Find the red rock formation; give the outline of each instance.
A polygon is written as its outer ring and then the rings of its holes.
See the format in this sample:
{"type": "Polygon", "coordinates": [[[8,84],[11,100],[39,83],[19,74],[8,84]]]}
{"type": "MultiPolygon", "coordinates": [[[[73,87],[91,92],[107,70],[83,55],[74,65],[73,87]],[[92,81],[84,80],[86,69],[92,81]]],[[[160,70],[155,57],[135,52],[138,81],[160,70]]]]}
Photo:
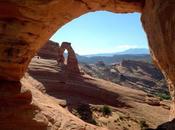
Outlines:
{"type": "Polygon", "coordinates": [[[60,106],[59,107],[58,102],[57,102],[48,96],[42,93],[36,88],[35,83],[32,78],[30,80],[29,76],[25,76],[22,80],[21,82],[7,81],[0,81],[0,130],[49,130],[47,129],[58,130],[56,129],[64,130],[108,130],[99,127],[88,124],[79,119],[71,114],[60,106]]]}
{"type": "Polygon", "coordinates": [[[72,47],[71,48],[71,43],[65,42],[64,41],[59,49],[58,54],[59,52],[58,57],[58,64],[64,64],[64,59],[65,61],[64,56],[64,51],[67,50],[68,52],[68,57],[67,62],[66,69],[68,73],[72,73],[79,74],[80,72],[77,59],[76,56],[76,55],[72,47]]]}
{"type": "Polygon", "coordinates": [[[175,58],[174,60],[175,52],[175,5],[175,1],[173,0],[166,0],[168,1],[160,0],[146,0],[145,5],[143,12],[142,19],[143,26],[147,34],[149,42],[149,45],[154,63],[160,68],[166,78],[168,82],[170,94],[171,94],[173,102],[171,110],[171,118],[175,118],[175,58]]]}
{"type": "Polygon", "coordinates": [[[55,59],[55,61],[58,57],[59,44],[55,42],[49,40],[37,53],[38,56],[42,58],[49,59],[55,59]]]}
{"type": "Polygon", "coordinates": [[[169,89],[173,100],[172,112],[171,114],[173,119],[175,116],[175,73],[174,69],[175,61],[174,57],[175,55],[175,11],[175,4],[174,0],[111,0],[66,0],[62,1],[58,0],[4,0],[0,2],[0,59],[0,79],[5,80],[15,81],[19,81],[23,77],[29,63],[31,59],[35,54],[39,48],[41,48],[56,30],[68,22],[77,17],[88,12],[100,10],[104,10],[111,11],[117,13],[142,12],[142,22],[145,30],[148,36],[149,44],[154,62],[158,65],[163,72],[168,81],[169,85],[169,89]],[[145,6],[144,6],[144,1],[145,1],[145,6]]]}

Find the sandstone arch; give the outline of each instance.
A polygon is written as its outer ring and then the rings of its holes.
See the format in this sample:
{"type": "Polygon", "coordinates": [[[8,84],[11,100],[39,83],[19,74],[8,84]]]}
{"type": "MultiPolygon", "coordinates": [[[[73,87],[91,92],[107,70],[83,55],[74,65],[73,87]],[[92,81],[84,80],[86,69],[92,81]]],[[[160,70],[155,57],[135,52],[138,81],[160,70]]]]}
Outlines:
{"type": "Polygon", "coordinates": [[[58,64],[62,63],[60,64],[64,64],[65,59],[64,58],[64,51],[66,50],[68,51],[68,55],[66,68],[67,72],[72,73],[79,74],[80,72],[78,65],[78,61],[77,60],[76,55],[72,47],[71,48],[71,43],[67,42],[63,42],[60,48],[59,47],[58,56],[58,60],[57,58],[58,64]]]}
{"type": "Polygon", "coordinates": [[[175,4],[174,0],[107,0],[66,0],[62,1],[58,0],[30,0],[26,1],[20,0],[8,0],[0,2],[0,54],[0,79],[3,80],[19,81],[23,76],[31,59],[35,54],[38,49],[48,40],[55,31],[66,23],[79,16],[83,14],[88,12],[100,10],[104,10],[111,11],[117,13],[123,13],[138,12],[142,13],[142,20],[143,26],[147,34],[150,48],[154,62],[160,67],[168,81],[169,85],[169,89],[173,100],[172,112],[171,114],[173,119],[175,116],[175,67],[175,58],[174,60],[175,52],[175,38],[174,40],[175,32],[175,4]]]}

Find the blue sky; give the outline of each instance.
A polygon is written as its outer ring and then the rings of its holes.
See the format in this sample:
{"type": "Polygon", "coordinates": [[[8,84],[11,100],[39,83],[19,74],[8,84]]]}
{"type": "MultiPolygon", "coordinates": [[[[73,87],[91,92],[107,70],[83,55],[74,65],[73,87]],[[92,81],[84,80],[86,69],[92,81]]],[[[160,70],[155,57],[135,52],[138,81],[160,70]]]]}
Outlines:
{"type": "Polygon", "coordinates": [[[122,14],[117,14],[109,12],[103,11],[98,11],[96,12],[88,13],[79,17],[79,18],[73,20],[65,25],[61,28],[57,30],[57,32],[50,39],[59,43],[63,42],[64,41],[71,42],[74,49],[76,53],[83,55],[90,54],[103,53],[107,53],[118,52],[131,48],[148,48],[146,36],[141,24],[140,19],[140,14],[136,13],[122,14]]]}

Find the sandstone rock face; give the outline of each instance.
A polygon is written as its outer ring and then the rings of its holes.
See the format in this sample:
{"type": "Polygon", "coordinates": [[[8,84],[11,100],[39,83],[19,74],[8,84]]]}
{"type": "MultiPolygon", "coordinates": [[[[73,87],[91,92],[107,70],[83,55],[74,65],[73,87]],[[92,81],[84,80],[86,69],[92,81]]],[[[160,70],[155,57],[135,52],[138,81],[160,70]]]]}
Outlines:
{"type": "Polygon", "coordinates": [[[160,0],[146,0],[144,9],[142,17],[142,21],[143,25],[148,37],[150,50],[151,50],[151,54],[154,62],[162,71],[168,82],[170,94],[171,94],[173,102],[171,110],[171,118],[175,118],[175,58],[174,60],[175,52],[175,24],[175,1],[173,0],[166,0],[168,1],[160,0]]]}
{"type": "Polygon", "coordinates": [[[71,114],[66,110],[59,106],[57,102],[48,96],[42,93],[32,84],[30,83],[34,83],[33,79],[29,76],[25,76],[21,81],[22,82],[6,81],[0,81],[1,86],[0,89],[0,129],[3,130],[108,130],[99,127],[88,124],[79,119],[71,114]]]}
{"type": "Polygon", "coordinates": [[[156,106],[160,106],[160,99],[156,97],[154,97],[146,96],[145,98],[145,102],[150,105],[156,106]]]}
{"type": "Polygon", "coordinates": [[[49,59],[55,59],[55,61],[58,57],[59,44],[55,42],[49,40],[37,53],[37,57],[38,56],[42,58],[49,59]]]}
{"type": "Polygon", "coordinates": [[[57,60],[58,64],[64,64],[65,59],[64,58],[64,51],[66,50],[68,51],[68,55],[66,69],[68,73],[72,73],[79,74],[80,72],[77,59],[76,56],[76,55],[72,47],[71,48],[71,43],[65,42],[64,41],[58,51],[58,58],[57,60]]]}

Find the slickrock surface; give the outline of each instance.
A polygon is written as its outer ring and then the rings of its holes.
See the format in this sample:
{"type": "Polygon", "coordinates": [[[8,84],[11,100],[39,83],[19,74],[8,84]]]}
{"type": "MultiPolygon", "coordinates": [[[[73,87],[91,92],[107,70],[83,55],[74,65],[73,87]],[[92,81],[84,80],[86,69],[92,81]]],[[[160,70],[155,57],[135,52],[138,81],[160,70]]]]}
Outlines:
{"type": "Polygon", "coordinates": [[[3,130],[106,130],[108,129],[97,127],[86,123],[74,116],[68,111],[64,109],[59,105],[57,100],[52,98],[52,97],[44,94],[40,91],[37,88],[38,82],[32,78],[27,74],[26,75],[21,81],[21,83],[9,83],[1,82],[0,93],[1,94],[0,99],[1,100],[0,105],[0,129],[3,130]]]}

